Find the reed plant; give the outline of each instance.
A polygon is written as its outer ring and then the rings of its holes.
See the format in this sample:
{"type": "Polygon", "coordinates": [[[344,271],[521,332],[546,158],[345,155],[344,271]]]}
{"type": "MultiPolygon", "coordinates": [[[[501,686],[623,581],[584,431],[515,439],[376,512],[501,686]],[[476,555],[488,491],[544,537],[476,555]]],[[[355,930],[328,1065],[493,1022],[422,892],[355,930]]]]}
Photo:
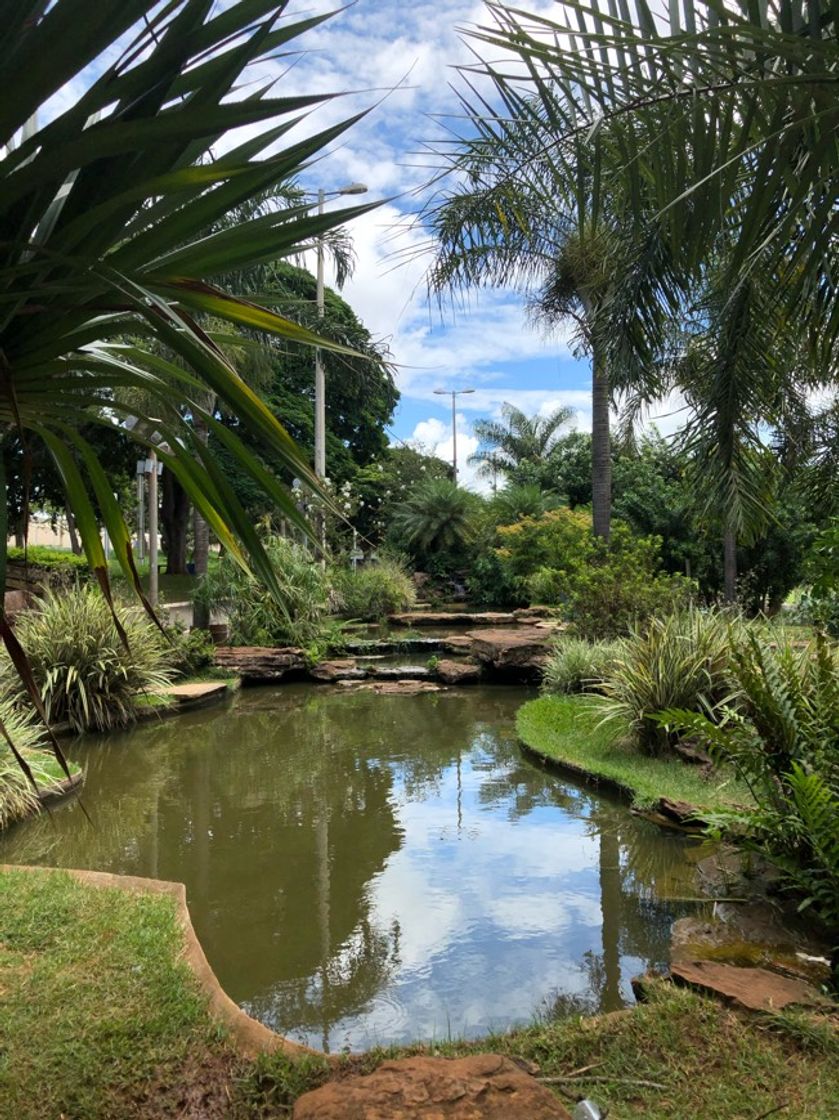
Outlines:
{"type": "MultiPolygon", "coordinates": [[[[125,643],[119,637],[109,606],[99,590],[89,585],[57,593],[48,591],[35,609],[21,613],[17,623],[17,636],[28,657],[50,723],[69,722],[74,730],[106,730],[126,726],[135,718],[140,695],[164,689],[173,679],[171,646],[137,606],[115,608],[126,635],[125,643]]],[[[9,659],[0,663],[0,682],[6,695],[25,703],[27,694],[9,659]]]]}
{"type": "Polygon", "coordinates": [[[597,703],[604,724],[629,737],[631,745],[653,755],[665,754],[678,737],[678,733],[655,718],[664,709],[673,708],[698,712],[711,718],[722,703],[733,700],[734,685],[731,670],[730,651],[732,638],[745,624],[737,617],[721,611],[703,611],[691,608],[685,611],[650,619],[643,628],[632,631],[610,663],[610,668],[593,701],[597,703]]]}
{"type": "MultiPolygon", "coordinates": [[[[59,783],[58,764],[52,755],[40,749],[44,744],[43,728],[38,726],[32,716],[18,709],[10,700],[0,700],[0,720],[15,748],[24,759],[39,790],[55,789],[59,783]]],[[[39,801],[36,792],[5,739],[0,739],[0,830],[38,809],[39,801]]]]}

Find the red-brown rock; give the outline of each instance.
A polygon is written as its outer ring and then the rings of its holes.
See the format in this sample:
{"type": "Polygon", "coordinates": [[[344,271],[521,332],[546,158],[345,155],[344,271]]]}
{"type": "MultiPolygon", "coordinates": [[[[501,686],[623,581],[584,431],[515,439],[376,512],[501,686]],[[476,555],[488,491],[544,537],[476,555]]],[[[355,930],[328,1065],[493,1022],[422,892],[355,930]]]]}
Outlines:
{"type": "Polygon", "coordinates": [[[492,629],[484,631],[472,631],[467,635],[471,640],[471,653],[479,660],[489,664],[496,670],[528,674],[534,676],[541,676],[548,656],[548,650],[551,639],[550,632],[532,627],[521,627],[514,629],[492,629]]]}
{"type": "Polygon", "coordinates": [[[443,659],[438,662],[435,671],[436,677],[444,683],[452,685],[461,685],[475,683],[481,680],[482,672],[480,666],[470,662],[449,660],[443,659]]]}
{"type": "Polygon", "coordinates": [[[306,668],[305,652],[295,647],[241,647],[219,646],[214,651],[215,663],[246,680],[263,681],[279,681],[290,672],[300,672],[306,668]]]}
{"type": "Polygon", "coordinates": [[[420,627],[425,626],[443,627],[448,625],[457,626],[486,625],[501,626],[515,624],[515,618],[511,612],[487,612],[423,611],[392,614],[388,616],[388,621],[391,625],[420,627]]]}
{"type": "Polygon", "coordinates": [[[673,962],[670,970],[672,978],[676,983],[696,988],[719,998],[726,1002],[751,1011],[777,1011],[791,1005],[829,1009],[836,1006],[805,981],[780,975],[761,968],[740,967],[707,960],[673,962]]]}
{"type": "Polygon", "coordinates": [[[570,1120],[568,1112],[552,1093],[508,1058],[494,1054],[483,1054],[455,1060],[419,1057],[385,1062],[372,1074],[329,1083],[299,1098],[293,1111],[293,1120],[520,1120],[570,1120]]]}
{"type": "Polygon", "coordinates": [[[368,671],[358,666],[354,658],[318,662],[309,671],[309,676],[315,680],[328,683],[332,683],[344,680],[364,680],[368,675],[368,671]]]}

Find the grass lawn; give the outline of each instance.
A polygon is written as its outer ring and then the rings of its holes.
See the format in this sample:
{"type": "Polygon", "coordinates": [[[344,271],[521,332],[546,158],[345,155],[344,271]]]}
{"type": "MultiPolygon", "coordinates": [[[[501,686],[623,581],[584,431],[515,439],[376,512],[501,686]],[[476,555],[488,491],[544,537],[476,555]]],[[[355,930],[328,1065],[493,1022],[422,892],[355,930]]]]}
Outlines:
{"type": "Polygon", "coordinates": [[[748,789],[732,777],[710,781],[702,777],[698,769],[678,760],[650,758],[616,743],[613,731],[597,726],[600,718],[584,697],[551,695],[538,698],[523,705],[517,713],[517,733],[524,744],[550,759],[583,769],[601,778],[617,782],[632,791],[632,801],[638,808],[650,807],[662,796],[706,809],[713,809],[727,803],[749,804],[751,799],[748,789]]]}
{"type": "MultiPolygon", "coordinates": [[[[180,938],[172,899],[81,885],[63,873],[1,872],[0,877],[0,1120],[163,1120],[258,1120],[287,1116],[295,1097],[329,1077],[326,1063],[315,1058],[296,1064],[281,1056],[264,1057],[253,1064],[238,1057],[208,1015],[205,1002],[189,970],[179,960],[180,938]]],[[[565,1078],[579,1071],[603,1080],[564,1082],[557,1086],[567,1104],[585,1094],[610,1107],[611,1120],[633,1117],[646,1120],[753,1120],[782,1105],[779,1115],[802,1120],[839,1120],[839,1046],[830,1028],[773,1020],[743,1019],[711,1001],[662,983],[653,986],[651,1003],[630,1012],[587,1021],[575,1017],[476,1042],[377,1051],[345,1061],[337,1075],[372,1070],[382,1059],[423,1052],[452,1056],[491,1049],[538,1063],[541,1076],[565,1078]],[[660,1088],[633,1085],[630,1079],[654,1081],[660,1088]]]]}

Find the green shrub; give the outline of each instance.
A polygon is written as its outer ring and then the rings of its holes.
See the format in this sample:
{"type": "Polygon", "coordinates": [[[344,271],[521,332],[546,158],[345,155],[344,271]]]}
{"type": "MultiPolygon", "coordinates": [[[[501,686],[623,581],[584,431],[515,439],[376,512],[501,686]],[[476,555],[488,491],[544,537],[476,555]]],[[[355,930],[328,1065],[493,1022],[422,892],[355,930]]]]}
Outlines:
{"type": "Polygon", "coordinates": [[[651,616],[688,606],[695,586],[683,577],[659,574],[660,538],[634,536],[627,526],[616,522],[608,542],[592,535],[590,514],[579,510],[559,509],[497,529],[500,546],[496,552],[509,577],[526,593],[527,601],[558,606],[578,636],[594,641],[619,637],[651,616]]]}
{"type": "MultiPolygon", "coordinates": [[[[118,608],[118,614],[127,636],[127,648],[120,639],[107,603],[97,588],[88,586],[57,592],[49,591],[36,608],[19,615],[16,634],[27,655],[51,723],[69,721],[75,730],[93,729],[102,730],[124,726],[136,716],[138,694],[165,687],[172,679],[169,645],[138,607],[118,608]]],[[[0,678],[7,693],[25,701],[24,689],[11,663],[6,659],[0,667],[0,678]]]]}
{"type": "Polygon", "coordinates": [[[583,639],[568,636],[559,638],[552,651],[546,667],[542,686],[544,691],[558,693],[574,693],[592,690],[597,687],[608,674],[613,663],[621,649],[621,642],[589,642],[583,639]]]}
{"type": "Polygon", "coordinates": [[[392,613],[413,608],[416,602],[416,592],[413,582],[400,564],[388,558],[384,558],[374,565],[366,565],[355,571],[343,570],[333,572],[333,578],[341,613],[351,618],[367,621],[377,621],[392,613]]]}
{"type": "MultiPolygon", "coordinates": [[[[0,720],[16,748],[25,759],[39,788],[46,791],[58,786],[58,763],[52,755],[40,749],[44,742],[43,728],[38,726],[32,716],[15,708],[12,701],[0,699],[0,720]]],[[[0,739],[0,829],[33,812],[39,804],[35,791],[20,767],[5,739],[0,739]]]]}
{"type": "Polygon", "coordinates": [[[180,626],[174,625],[167,628],[167,634],[171,643],[171,652],[170,663],[175,677],[188,677],[197,675],[210,669],[214,661],[214,643],[209,633],[200,629],[187,631],[180,626]]]}
{"type": "Polygon", "coordinates": [[[76,555],[71,552],[47,546],[30,545],[26,549],[15,547],[8,548],[8,560],[15,562],[27,562],[30,566],[64,569],[84,575],[89,574],[89,568],[86,559],[83,555],[76,555]]]}
{"type": "Polygon", "coordinates": [[[634,537],[626,526],[616,525],[608,543],[594,538],[592,554],[585,565],[580,565],[567,582],[567,596],[563,611],[564,616],[571,624],[575,633],[592,641],[613,638],[626,634],[652,617],[670,614],[688,607],[695,589],[690,581],[679,575],[668,575],[657,572],[661,540],[654,537],[634,537]]]}
{"type": "Polygon", "coordinates": [[[628,731],[633,744],[647,753],[655,755],[664,753],[676,738],[676,733],[663,726],[657,718],[662,709],[675,708],[701,712],[712,717],[720,704],[731,696],[731,684],[729,648],[735,621],[718,612],[705,613],[692,609],[687,611],[649,620],[643,628],[632,632],[615,657],[595,699],[604,725],[613,727],[616,732],[628,731]]]}
{"type": "Polygon", "coordinates": [[[280,600],[275,599],[267,589],[252,576],[244,572],[228,554],[224,554],[217,565],[199,582],[194,597],[210,610],[227,610],[230,640],[233,645],[294,646],[308,650],[323,646],[338,629],[327,620],[330,607],[330,584],[326,573],[307,549],[281,536],[270,533],[263,536],[262,542],[274,569],[280,589],[280,600]]]}
{"type": "MultiPolygon", "coordinates": [[[[824,922],[839,947],[839,705],[839,654],[822,635],[802,650],[787,642],[774,647],[761,643],[752,632],[734,639],[731,654],[731,669],[738,691],[736,703],[725,704],[714,721],[696,712],[673,709],[659,716],[665,726],[693,734],[714,757],[731,765],[751,789],[758,808],[754,812],[720,811],[711,820],[718,830],[737,830],[741,842],[762,852],[779,867],[788,886],[801,898],[801,909],[810,908],[824,922]]],[[[834,980],[839,987],[839,948],[834,957],[834,980]]]]}

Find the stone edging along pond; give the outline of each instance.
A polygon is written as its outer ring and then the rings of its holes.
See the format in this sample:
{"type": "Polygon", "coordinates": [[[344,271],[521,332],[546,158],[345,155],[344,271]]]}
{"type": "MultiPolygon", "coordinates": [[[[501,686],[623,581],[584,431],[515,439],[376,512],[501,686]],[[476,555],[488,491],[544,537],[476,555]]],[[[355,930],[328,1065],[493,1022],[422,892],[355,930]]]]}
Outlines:
{"type": "Polygon", "coordinates": [[[28,865],[0,865],[0,871],[21,871],[34,874],[64,872],[86,886],[109,889],[117,889],[140,894],[145,893],[169,896],[174,902],[178,924],[183,936],[182,956],[207,997],[211,1014],[229,1030],[232,1041],[243,1056],[253,1058],[261,1054],[281,1052],[291,1058],[310,1056],[325,1057],[330,1060],[329,1056],[279,1035],[248,1015],[224,991],[209,964],[193,927],[187,903],[185,885],[180,883],[80,869],[66,869],[28,865]]]}

